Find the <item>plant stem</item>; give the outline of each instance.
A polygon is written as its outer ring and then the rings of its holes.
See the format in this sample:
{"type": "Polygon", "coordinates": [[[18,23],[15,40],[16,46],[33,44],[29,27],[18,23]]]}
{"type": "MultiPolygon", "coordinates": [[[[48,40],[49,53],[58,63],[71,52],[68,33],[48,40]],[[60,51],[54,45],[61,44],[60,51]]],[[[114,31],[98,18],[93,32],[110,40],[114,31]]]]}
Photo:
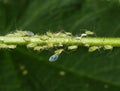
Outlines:
{"type": "Polygon", "coordinates": [[[0,36],[0,44],[13,45],[26,45],[32,43],[32,44],[47,45],[51,43],[54,45],[60,44],[63,45],[75,45],[79,46],[80,45],[84,45],[86,44],[90,46],[99,46],[110,45],[114,47],[120,47],[120,38],[102,38],[88,37],[80,39],[75,39],[77,38],[72,36],[72,37],[61,38],[63,37],[58,38],[60,37],[58,37],[50,38],[50,37],[46,39],[42,39],[41,36],[37,36],[37,37],[34,36],[24,37],[8,36],[0,36]]]}

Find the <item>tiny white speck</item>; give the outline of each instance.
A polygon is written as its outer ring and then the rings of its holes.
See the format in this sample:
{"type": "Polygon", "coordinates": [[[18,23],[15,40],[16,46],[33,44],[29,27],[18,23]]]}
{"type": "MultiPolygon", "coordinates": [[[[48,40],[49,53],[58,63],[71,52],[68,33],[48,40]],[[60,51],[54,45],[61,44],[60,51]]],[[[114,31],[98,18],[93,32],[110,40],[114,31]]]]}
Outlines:
{"type": "Polygon", "coordinates": [[[104,88],[108,88],[108,85],[106,84],[105,83],[104,88]]]}
{"type": "Polygon", "coordinates": [[[61,71],[60,70],[59,75],[63,76],[67,73],[65,71],[61,71]]]}
{"type": "Polygon", "coordinates": [[[27,70],[23,70],[22,74],[24,75],[24,76],[28,74],[28,71],[27,70]]]}
{"type": "Polygon", "coordinates": [[[86,87],[89,87],[89,84],[87,82],[86,87]]]}
{"type": "Polygon", "coordinates": [[[24,65],[20,65],[20,70],[24,70],[25,68],[25,66],[24,65]]]}

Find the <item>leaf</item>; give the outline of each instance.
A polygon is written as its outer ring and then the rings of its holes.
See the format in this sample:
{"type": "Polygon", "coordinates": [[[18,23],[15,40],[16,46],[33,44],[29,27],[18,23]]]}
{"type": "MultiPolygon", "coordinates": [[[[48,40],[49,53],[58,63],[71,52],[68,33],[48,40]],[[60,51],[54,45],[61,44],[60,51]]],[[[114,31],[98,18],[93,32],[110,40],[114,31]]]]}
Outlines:
{"type": "MultiPolygon", "coordinates": [[[[53,50],[38,52],[25,48],[19,47],[15,50],[1,50],[0,53],[1,53],[0,58],[1,58],[0,65],[0,90],[3,91],[44,91],[81,91],[120,91],[120,71],[119,73],[120,65],[120,58],[119,54],[120,50],[119,48],[114,48],[111,51],[101,50],[91,53],[89,53],[87,48],[79,47],[78,50],[69,53],[65,52],[61,54],[57,62],[51,64],[48,60],[51,55],[54,55],[50,52],[53,50]]],[[[13,31],[17,28],[19,29],[23,29],[32,31],[36,33],[42,34],[48,31],[58,32],[63,30],[72,32],[74,34],[78,34],[84,32],[84,29],[88,29],[96,33],[96,36],[101,37],[119,37],[119,32],[120,26],[119,22],[120,18],[120,4],[119,0],[112,1],[106,0],[65,0],[6,0],[2,0],[0,6],[0,14],[2,14],[0,17],[0,24],[3,24],[0,26],[1,34],[13,31]]]]}

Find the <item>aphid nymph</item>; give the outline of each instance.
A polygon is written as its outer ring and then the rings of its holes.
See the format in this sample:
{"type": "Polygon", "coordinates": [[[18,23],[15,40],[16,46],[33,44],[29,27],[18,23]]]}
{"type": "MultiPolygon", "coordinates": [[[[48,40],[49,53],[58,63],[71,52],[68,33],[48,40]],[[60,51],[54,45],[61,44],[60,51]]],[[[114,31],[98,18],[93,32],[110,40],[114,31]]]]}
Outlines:
{"type": "Polygon", "coordinates": [[[88,48],[90,49],[87,51],[92,52],[93,52],[100,48],[101,47],[96,46],[92,46],[88,48]]]}
{"type": "Polygon", "coordinates": [[[80,37],[76,37],[76,39],[82,39],[82,38],[87,36],[90,35],[94,35],[94,32],[90,31],[86,30],[88,31],[85,31],[85,33],[81,34],[80,37]]]}
{"type": "Polygon", "coordinates": [[[76,37],[77,40],[81,40],[82,38],[87,36],[88,35],[84,33],[82,34],[81,35],[76,37]]]}
{"type": "Polygon", "coordinates": [[[59,56],[64,50],[65,49],[59,49],[57,50],[56,50],[54,55],[52,55],[49,59],[50,62],[53,62],[57,60],[59,56]]]}
{"type": "Polygon", "coordinates": [[[63,49],[57,49],[55,52],[55,54],[60,54],[65,50],[63,49]]]}
{"type": "Polygon", "coordinates": [[[57,60],[60,54],[59,53],[57,54],[52,55],[49,59],[50,62],[53,62],[57,60]]]}
{"type": "Polygon", "coordinates": [[[106,50],[112,50],[113,48],[113,46],[109,45],[105,45],[104,48],[106,50]]]}
{"type": "Polygon", "coordinates": [[[74,50],[78,48],[78,46],[76,45],[71,45],[73,46],[68,46],[68,50],[74,50]]]}
{"type": "Polygon", "coordinates": [[[27,36],[34,36],[34,33],[30,31],[24,31],[26,37],[27,36]]]}
{"type": "Polygon", "coordinates": [[[90,35],[94,35],[94,32],[88,30],[84,32],[86,33],[84,34],[90,35]]]}
{"type": "Polygon", "coordinates": [[[83,38],[81,37],[86,37],[87,35],[88,34],[84,33],[83,34],[82,33],[80,37],[83,38]]]}

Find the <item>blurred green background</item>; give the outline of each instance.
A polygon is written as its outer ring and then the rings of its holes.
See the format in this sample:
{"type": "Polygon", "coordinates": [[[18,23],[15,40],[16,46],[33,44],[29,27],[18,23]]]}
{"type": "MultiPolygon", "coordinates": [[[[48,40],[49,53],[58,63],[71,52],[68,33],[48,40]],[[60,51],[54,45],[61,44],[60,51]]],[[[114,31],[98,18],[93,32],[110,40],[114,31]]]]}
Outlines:
{"type": "MultiPolygon", "coordinates": [[[[21,46],[14,50],[5,50],[1,49],[0,52],[0,91],[120,91],[120,48],[115,48],[110,51],[106,51],[102,50],[91,53],[89,53],[87,48],[83,47],[79,47],[78,50],[70,52],[63,52],[55,63],[50,63],[48,60],[50,56],[54,53],[53,50],[50,50],[39,52],[28,49],[22,46],[21,46]]],[[[15,31],[15,29],[19,29],[28,30],[38,34],[43,34],[48,31],[55,32],[64,31],[62,30],[71,32],[75,35],[84,32],[84,29],[88,29],[96,33],[96,36],[103,37],[120,37],[120,0],[0,0],[0,36],[10,32],[15,31]]]]}

